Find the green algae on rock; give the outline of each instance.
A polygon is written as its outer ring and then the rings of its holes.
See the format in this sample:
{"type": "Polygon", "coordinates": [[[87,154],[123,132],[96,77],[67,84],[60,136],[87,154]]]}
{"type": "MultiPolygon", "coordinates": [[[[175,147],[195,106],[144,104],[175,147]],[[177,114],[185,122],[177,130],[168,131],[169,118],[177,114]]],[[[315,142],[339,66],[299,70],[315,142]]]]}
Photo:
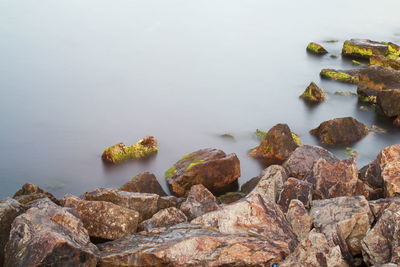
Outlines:
{"type": "Polygon", "coordinates": [[[346,56],[354,57],[359,58],[370,58],[371,55],[386,55],[386,54],[388,50],[388,46],[387,45],[382,43],[364,39],[352,39],[344,42],[342,50],[342,54],[346,56]]]}
{"type": "Polygon", "coordinates": [[[307,47],[307,51],[320,55],[322,55],[328,53],[328,52],[322,45],[312,42],[310,42],[307,47]]]}
{"type": "Polygon", "coordinates": [[[372,55],[370,58],[370,65],[376,65],[388,68],[395,70],[400,70],[400,57],[393,55],[384,56],[380,55],[372,55]]]}
{"type": "Polygon", "coordinates": [[[326,97],[326,94],[323,89],[318,87],[314,82],[311,82],[310,84],[305,90],[300,97],[301,98],[309,102],[318,103],[325,101],[326,97]]]}
{"type": "Polygon", "coordinates": [[[359,82],[359,70],[353,69],[355,70],[344,70],[326,69],[322,69],[320,73],[320,77],[336,80],[342,82],[355,84],[359,82]]]}
{"type": "Polygon", "coordinates": [[[143,159],[148,157],[158,151],[157,143],[156,139],[152,136],[148,136],[138,141],[135,145],[127,146],[122,143],[119,143],[110,147],[106,148],[102,155],[102,159],[107,162],[115,164],[128,160],[143,159]]]}

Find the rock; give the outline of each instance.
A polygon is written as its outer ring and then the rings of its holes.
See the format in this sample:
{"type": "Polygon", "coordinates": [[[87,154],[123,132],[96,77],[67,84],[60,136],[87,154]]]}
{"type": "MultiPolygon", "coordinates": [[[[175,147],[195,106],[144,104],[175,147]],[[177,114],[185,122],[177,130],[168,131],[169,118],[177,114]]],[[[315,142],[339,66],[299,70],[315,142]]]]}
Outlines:
{"type": "Polygon", "coordinates": [[[289,157],[290,153],[294,151],[299,145],[293,140],[292,133],[289,128],[287,124],[278,124],[271,128],[261,142],[259,146],[249,153],[249,156],[259,159],[262,163],[268,166],[274,164],[281,164],[289,157]]]}
{"type": "Polygon", "coordinates": [[[265,203],[259,195],[252,195],[232,204],[224,206],[219,210],[207,213],[191,221],[192,224],[201,225],[205,227],[213,228],[222,233],[240,235],[252,234],[269,238],[273,236],[274,241],[285,243],[290,251],[293,251],[297,244],[297,240],[296,237],[279,206],[273,203],[265,203]]]}
{"type": "Polygon", "coordinates": [[[25,211],[24,207],[17,201],[13,199],[8,197],[8,198],[0,200],[0,266],[3,266],[4,258],[4,249],[8,241],[11,228],[11,225],[15,218],[21,214],[25,211]]]}
{"type": "Polygon", "coordinates": [[[28,203],[37,199],[44,198],[49,197],[47,198],[51,199],[54,203],[59,204],[58,200],[50,193],[49,193],[33,184],[29,183],[25,183],[20,190],[15,193],[13,197],[15,199],[21,203],[22,204],[28,204],[28,203]]]}
{"type": "Polygon", "coordinates": [[[288,178],[285,170],[282,166],[276,165],[272,165],[262,171],[260,175],[261,179],[257,185],[247,196],[260,195],[264,201],[264,202],[269,203],[276,203],[283,188],[284,184],[288,178]]]}
{"type": "Polygon", "coordinates": [[[324,78],[331,79],[342,82],[355,84],[359,82],[359,75],[360,71],[359,69],[347,70],[324,69],[323,69],[320,72],[320,76],[324,78]]]}
{"type": "Polygon", "coordinates": [[[135,145],[127,146],[122,143],[119,143],[105,149],[102,155],[103,160],[110,163],[115,164],[128,160],[139,159],[143,159],[148,157],[158,152],[157,141],[153,136],[148,136],[138,141],[135,145]]]}
{"type": "Polygon", "coordinates": [[[187,218],[184,213],[176,208],[173,207],[161,210],[155,214],[152,218],[144,221],[140,223],[138,227],[138,231],[149,231],[154,228],[165,227],[171,226],[177,224],[187,222],[187,218]]]}
{"type": "Polygon", "coordinates": [[[377,105],[384,115],[388,117],[395,117],[400,116],[400,89],[390,89],[388,90],[384,90],[379,92],[376,99],[377,105]]]}
{"type": "Polygon", "coordinates": [[[308,86],[300,97],[305,100],[309,102],[312,102],[317,103],[325,101],[326,97],[326,95],[325,91],[321,88],[320,88],[313,82],[311,82],[309,86],[308,86]]]}
{"type": "Polygon", "coordinates": [[[386,55],[386,54],[388,50],[388,46],[387,45],[382,43],[364,39],[352,39],[344,42],[342,50],[342,54],[346,56],[348,56],[360,58],[368,58],[372,55],[386,55]]]}
{"type": "Polygon", "coordinates": [[[363,256],[365,262],[370,265],[378,264],[393,263],[400,264],[400,239],[399,241],[400,233],[399,231],[400,227],[400,206],[396,203],[392,203],[384,212],[373,228],[366,234],[361,243],[362,244],[363,256]]]}
{"type": "Polygon", "coordinates": [[[63,205],[66,207],[71,208],[77,211],[83,223],[84,227],[88,230],[89,236],[103,239],[112,240],[117,239],[125,235],[136,233],[139,216],[139,212],[119,206],[109,202],[101,201],[87,201],[71,195],[66,195],[63,199],[63,205]]]}
{"type": "Polygon", "coordinates": [[[400,145],[393,145],[386,148],[379,152],[377,156],[377,166],[379,167],[381,176],[384,182],[384,186],[385,196],[387,197],[400,196],[400,145]]]}
{"type": "Polygon", "coordinates": [[[168,208],[173,207],[179,208],[180,206],[185,200],[184,198],[178,198],[174,196],[164,196],[159,198],[158,209],[159,210],[168,208]]]}
{"type": "Polygon", "coordinates": [[[241,192],[229,192],[225,194],[218,197],[218,201],[222,204],[230,204],[239,200],[245,197],[247,195],[241,192]]]}
{"type": "Polygon", "coordinates": [[[328,242],[326,238],[323,234],[319,233],[313,229],[309,234],[306,239],[300,242],[300,243],[293,253],[288,256],[279,266],[282,267],[303,266],[312,267],[318,267],[322,266],[331,267],[345,267],[349,266],[344,260],[341,254],[340,246],[333,246],[328,242]]]}
{"type": "Polygon", "coordinates": [[[386,208],[390,206],[393,203],[397,203],[395,204],[400,205],[400,198],[396,197],[392,197],[394,198],[383,198],[375,200],[369,201],[370,208],[376,220],[377,221],[381,216],[386,208]]]}
{"type": "Polygon", "coordinates": [[[364,124],[351,117],[347,117],[343,118],[335,118],[335,119],[323,122],[316,128],[311,130],[310,133],[318,137],[319,140],[325,145],[331,146],[340,144],[349,145],[353,143],[358,141],[364,137],[369,133],[368,127],[364,124]]]}
{"type": "Polygon", "coordinates": [[[240,191],[246,195],[250,193],[257,185],[259,182],[261,178],[261,176],[256,176],[258,177],[254,177],[248,181],[246,183],[242,184],[241,189],[240,191]]]}
{"type": "Polygon", "coordinates": [[[264,266],[271,267],[282,261],[284,257],[290,253],[287,247],[284,243],[270,239],[266,239],[258,237],[228,235],[200,228],[192,225],[181,224],[169,228],[155,234],[141,235],[131,235],[115,241],[106,243],[99,245],[101,253],[100,267],[109,266],[264,266]]]}
{"type": "Polygon", "coordinates": [[[322,55],[328,53],[328,52],[322,45],[312,42],[310,42],[307,47],[307,51],[311,52],[315,54],[322,55]]]}
{"type": "Polygon", "coordinates": [[[185,196],[192,186],[198,184],[202,184],[215,195],[218,195],[230,191],[234,191],[237,187],[237,180],[240,176],[240,162],[235,153],[227,155],[222,151],[220,150],[208,148],[199,150],[184,156],[177,162],[164,174],[171,192],[175,195],[180,197],[185,196]]]}
{"type": "Polygon", "coordinates": [[[361,253],[361,241],[370,227],[373,221],[373,217],[367,201],[364,196],[355,196],[351,197],[341,197],[323,200],[317,200],[313,201],[310,213],[313,219],[313,224],[315,228],[326,236],[328,241],[340,246],[343,255],[347,262],[351,264],[352,256],[356,255],[361,253]]]}
{"type": "Polygon", "coordinates": [[[370,163],[359,170],[359,179],[361,180],[371,187],[375,189],[382,189],[384,186],[384,182],[380,174],[380,170],[377,164],[376,160],[375,160],[370,163]]]}
{"type": "Polygon", "coordinates": [[[213,194],[206,188],[202,184],[192,186],[190,190],[187,198],[185,202],[183,202],[180,208],[185,214],[189,220],[191,220],[206,213],[211,211],[218,210],[219,208],[217,200],[213,194]]]}
{"type": "Polygon", "coordinates": [[[286,216],[287,221],[288,221],[297,237],[300,241],[306,238],[312,227],[312,218],[308,213],[303,204],[300,200],[294,199],[290,201],[290,203],[286,216]]]}
{"type": "Polygon", "coordinates": [[[297,148],[282,165],[288,172],[288,176],[297,178],[302,179],[311,171],[314,164],[318,159],[322,158],[331,164],[339,161],[339,159],[327,150],[321,147],[317,146],[304,145],[297,148]]]}
{"type": "Polygon", "coordinates": [[[148,172],[144,172],[134,177],[128,182],[120,188],[120,190],[129,192],[150,193],[156,194],[160,196],[167,196],[167,195],[157,180],[154,174],[148,172]]]}
{"type": "Polygon", "coordinates": [[[87,231],[80,220],[65,209],[60,207],[49,201],[43,201],[36,207],[30,208],[27,212],[17,217],[14,221],[11,228],[10,237],[5,249],[5,267],[25,266],[96,266],[97,261],[98,249],[90,241],[87,231]]]}
{"type": "Polygon", "coordinates": [[[348,96],[357,96],[357,94],[350,91],[337,91],[336,90],[335,95],[348,96]]]}
{"type": "Polygon", "coordinates": [[[374,189],[369,186],[359,179],[358,178],[355,191],[353,195],[355,196],[359,196],[362,195],[368,200],[375,200],[383,197],[383,190],[381,189],[374,189]]]}
{"type": "Polygon", "coordinates": [[[296,199],[301,201],[309,209],[312,199],[313,189],[313,185],[305,181],[299,180],[295,178],[289,178],[284,185],[279,197],[278,204],[280,205],[283,212],[287,212],[290,203],[292,199],[296,199]]]}
{"type": "Polygon", "coordinates": [[[400,70],[400,58],[396,59],[391,57],[387,57],[382,55],[372,55],[370,58],[370,64],[373,65],[378,65],[383,67],[390,68],[394,70],[400,70]]]}
{"type": "Polygon", "coordinates": [[[139,222],[151,218],[158,210],[159,196],[155,194],[141,193],[137,193],[121,191],[116,189],[108,188],[99,188],[92,191],[84,193],[82,197],[83,199],[91,201],[103,201],[110,202],[123,207],[139,212],[139,222]]]}
{"type": "Polygon", "coordinates": [[[389,42],[385,44],[389,45],[388,46],[388,56],[391,55],[396,56],[400,56],[400,46],[396,44],[389,42]]]}

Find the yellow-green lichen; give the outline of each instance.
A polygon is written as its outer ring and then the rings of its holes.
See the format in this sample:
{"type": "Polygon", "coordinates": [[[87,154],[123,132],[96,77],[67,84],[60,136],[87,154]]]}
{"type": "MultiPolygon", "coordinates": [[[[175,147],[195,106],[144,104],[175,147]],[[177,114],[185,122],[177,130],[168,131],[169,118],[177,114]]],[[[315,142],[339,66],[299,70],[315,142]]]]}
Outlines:
{"type": "Polygon", "coordinates": [[[388,44],[388,50],[387,54],[390,55],[396,56],[399,57],[400,55],[400,47],[396,45],[392,44],[388,44]]]}
{"type": "Polygon", "coordinates": [[[265,137],[267,133],[267,132],[257,129],[256,128],[256,132],[255,133],[257,137],[260,141],[265,138],[265,137]]]}
{"type": "Polygon", "coordinates": [[[176,166],[174,165],[165,172],[165,178],[167,179],[171,177],[175,172],[176,168],[176,166]]]}
{"type": "Polygon", "coordinates": [[[352,60],[352,64],[355,65],[362,65],[362,63],[358,62],[360,61],[352,60]]]}
{"type": "Polygon", "coordinates": [[[336,80],[339,81],[349,83],[357,83],[359,82],[359,78],[357,75],[353,75],[355,76],[343,72],[326,70],[324,69],[325,70],[321,70],[320,75],[323,77],[336,80]]]}
{"type": "Polygon", "coordinates": [[[292,138],[295,143],[299,146],[303,145],[302,144],[300,139],[298,135],[294,133],[290,133],[292,134],[292,138]]]}
{"type": "Polygon", "coordinates": [[[346,147],[345,150],[342,150],[342,153],[347,156],[355,158],[359,156],[359,152],[358,152],[350,147],[346,147]]]}
{"type": "Polygon", "coordinates": [[[200,161],[193,162],[188,165],[185,170],[187,171],[191,169],[193,167],[199,164],[204,162],[204,160],[198,160],[200,161]]]}
{"type": "Polygon", "coordinates": [[[192,153],[190,153],[183,156],[183,157],[178,160],[178,162],[183,161],[185,159],[190,157],[191,155],[192,157],[192,153]]]}
{"type": "Polygon", "coordinates": [[[358,98],[360,102],[371,103],[373,104],[376,103],[376,96],[366,96],[358,95],[358,98]]]}
{"type": "Polygon", "coordinates": [[[325,48],[320,45],[316,43],[310,42],[307,47],[307,50],[316,54],[325,54],[329,52],[325,49],[325,48]]]}
{"type": "Polygon", "coordinates": [[[348,41],[345,41],[342,49],[342,53],[345,55],[349,55],[356,56],[365,57],[369,58],[373,53],[372,49],[368,48],[365,48],[355,45],[352,43],[348,41]]]}
{"type": "Polygon", "coordinates": [[[132,181],[140,175],[139,174],[135,175],[135,176],[131,178],[131,182],[132,181]]]}

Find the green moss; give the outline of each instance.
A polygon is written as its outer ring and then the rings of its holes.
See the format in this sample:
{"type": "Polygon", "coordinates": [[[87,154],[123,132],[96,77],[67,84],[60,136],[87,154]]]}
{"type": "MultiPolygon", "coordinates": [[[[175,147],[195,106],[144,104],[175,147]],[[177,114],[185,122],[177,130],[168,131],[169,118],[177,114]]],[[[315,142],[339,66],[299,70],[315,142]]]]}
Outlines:
{"type": "Polygon", "coordinates": [[[372,104],[376,103],[376,96],[364,96],[358,95],[358,98],[360,102],[370,103],[372,104]]]}
{"type": "Polygon", "coordinates": [[[350,147],[346,147],[345,149],[341,151],[342,153],[343,154],[347,156],[355,158],[359,156],[359,153],[355,150],[354,150],[350,147]]]}
{"type": "Polygon", "coordinates": [[[256,132],[255,133],[257,137],[260,141],[265,138],[265,137],[267,133],[267,132],[257,129],[256,128],[256,132]]]}
{"type": "Polygon", "coordinates": [[[321,76],[327,78],[332,79],[343,82],[350,83],[358,83],[359,81],[359,80],[358,76],[355,75],[353,76],[344,72],[334,71],[323,69],[320,73],[321,76]]]}
{"type": "Polygon", "coordinates": [[[135,175],[132,179],[131,177],[131,181],[132,181],[140,175],[139,174],[135,175]]]}
{"type": "Polygon", "coordinates": [[[362,63],[358,62],[360,61],[352,60],[352,64],[355,65],[362,65],[362,63]]]}
{"type": "Polygon", "coordinates": [[[105,149],[105,153],[106,152],[110,151],[110,147],[108,147],[105,149]]]}
{"type": "Polygon", "coordinates": [[[292,134],[293,141],[299,146],[303,145],[302,144],[300,139],[298,135],[294,133],[290,133],[292,134]]]}
{"type": "Polygon", "coordinates": [[[178,162],[179,162],[191,156],[193,154],[191,153],[184,155],[183,157],[178,160],[178,162]]]}
{"type": "Polygon", "coordinates": [[[310,42],[307,47],[307,50],[316,54],[325,54],[329,52],[325,49],[325,48],[320,45],[316,43],[310,42]]]}
{"type": "Polygon", "coordinates": [[[388,44],[388,54],[391,55],[399,57],[400,55],[400,47],[397,46],[392,44],[388,44]]]}
{"type": "Polygon", "coordinates": [[[356,56],[365,57],[369,58],[373,53],[372,49],[368,48],[363,48],[356,45],[353,45],[351,42],[345,41],[342,49],[342,53],[345,55],[349,55],[356,56]]]}
{"type": "Polygon", "coordinates": [[[234,139],[234,136],[233,135],[229,133],[224,133],[226,134],[222,134],[221,137],[224,137],[234,139]]]}
{"type": "Polygon", "coordinates": [[[204,160],[198,160],[200,161],[193,162],[188,165],[185,170],[187,171],[191,169],[193,167],[199,164],[204,162],[204,160]]]}
{"type": "Polygon", "coordinates": [[[165,178],[167,179],[171,177],[175,172],[176,168],[176,166],[174,165],[165,172],[165,178]]]}
{"type": "Polygon", "coordinates": [[[338,57],[339,56],[333,54],[329,56],[332,58],[337,59],[338,57]]]}

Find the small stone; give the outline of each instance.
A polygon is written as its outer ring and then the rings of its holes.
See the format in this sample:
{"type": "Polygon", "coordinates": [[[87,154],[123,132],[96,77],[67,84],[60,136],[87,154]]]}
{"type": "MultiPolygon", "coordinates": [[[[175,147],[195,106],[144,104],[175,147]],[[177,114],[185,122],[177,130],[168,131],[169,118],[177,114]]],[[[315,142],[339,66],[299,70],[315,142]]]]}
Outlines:
{"type": "Polygon", "coordinates": [[[380,127],[376,125],[372,125],[371,128],[372,131],[376,133],[382,134],[386,134],[387,132],[387,130],[382,128],[383,127],[380,127]]]}
{"type": "Polygon", "coordinates": [[[159,210],[168,208],[173,207],[179,208],[180,206],[185,200],[184,198],[178,198],[174,196],[164,196],[159,198],[158,209],[159,210]]]}
{"type": "Polygon", "coordinates": [[[154,228],[165,227],[171,226],[177,224],[185,222],[187,222],[187,218],[184,213],[176,208],[173,207],[161,210],[155,214],[154,214],[152,218],[144,221],[140,223],[138,227],[138,231],[149,231],[154,228]]]}
{"type": "Polygon", "coordinates": [[[185,202],[183,202],[180,208],[185,214],[189,220],[191,220],[206,213],[211,211],[218,210],[219,208],[217,201],[214,195],[206,188],[202,184],[192,186],[190,190],[187,198],[185,202]]]}
{"type": "Polygon", "coordinates": [[[320,88],[313,82],[310,83],[310,84],[305,90],[300,97],[305,100],[309,102],[319,103],[325,101],[326,97],[326,95],[325,91],[321,88],[320,88]]]}
{"type": "Polygon", "coordinates": [[[342,50],[342,54],[346,56],[348,56],[360,58],[368,58],[372,55],[384,55],[386,54],[388,50],[388,46],[387,45],[382,43],[364,39],[352,39],[344,42],[342,50]]]}
{"type": "Polygon", "coordinates": [[[390,89],[386,90],[379,91],[376,100],[378,108],[382,111],[385,116],[390,117],[395,117],[400,116],[400,89],[390,89]]]}
{"type": "Polygon", "coordinates": [[[310,42],[307,47],[307,51],[311,52],[315,54],[322,55],[328,53],[328,52],[322,45],[312,42],[310,42]]]}
{"type": "Polygon", "coordinates": [[[348,96],[357,96],[357,94],[349,91],[337,91],[336,90],[335,95],[348,96]]]}

